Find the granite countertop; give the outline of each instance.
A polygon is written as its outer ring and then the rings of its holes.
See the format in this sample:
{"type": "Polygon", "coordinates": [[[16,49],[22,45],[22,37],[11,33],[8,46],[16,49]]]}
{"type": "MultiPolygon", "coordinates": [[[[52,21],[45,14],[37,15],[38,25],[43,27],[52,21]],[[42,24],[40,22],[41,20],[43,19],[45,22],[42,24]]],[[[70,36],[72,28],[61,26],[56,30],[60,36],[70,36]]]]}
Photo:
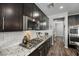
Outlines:
{"type": "Polygon", "coordinates": [[[30,49],[25,48],[19,45],[20,44],[10,47],[9,47],[5,49],[0,49],[0,56],[27,56],[33,52],[35,50],[48,39],[50,36],[45,39],[43,39],[43,41],[36,46],[30,49]]]}

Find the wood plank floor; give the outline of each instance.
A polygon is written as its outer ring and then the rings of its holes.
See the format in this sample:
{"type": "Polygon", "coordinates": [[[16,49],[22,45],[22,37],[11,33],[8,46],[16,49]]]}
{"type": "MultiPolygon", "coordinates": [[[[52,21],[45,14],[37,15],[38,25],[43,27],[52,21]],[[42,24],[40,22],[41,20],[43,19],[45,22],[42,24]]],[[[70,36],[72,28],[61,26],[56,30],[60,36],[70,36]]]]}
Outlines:
{"type": "Polygon", "coordinates": [[[54,41],[54,44],[50,49],[48,53],[48,56],[76,56],[77,54],[77,50],[76,50],[72,48],[65,48],[64,45],[63,38],[61,37],[56,37],[54,41]]]}

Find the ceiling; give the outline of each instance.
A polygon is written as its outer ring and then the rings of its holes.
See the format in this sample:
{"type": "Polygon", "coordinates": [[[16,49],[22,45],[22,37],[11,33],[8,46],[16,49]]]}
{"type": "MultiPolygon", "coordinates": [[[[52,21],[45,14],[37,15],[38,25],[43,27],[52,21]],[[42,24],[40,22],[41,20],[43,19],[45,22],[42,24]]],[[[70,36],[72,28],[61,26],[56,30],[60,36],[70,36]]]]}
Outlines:
{"type": "Polygon", "coordinates": [[[36,3],[37,6],[48,16],[50,16],[56,14],[65,12],[69,12],[69,15],[77,13],[79,13],[79,3],[54,3],[54,7],[50,8],[48,7],[49,3],[36,3]],[[62,10],[61,8],[60,10],[60,6],[63,6],[62,10]]]}

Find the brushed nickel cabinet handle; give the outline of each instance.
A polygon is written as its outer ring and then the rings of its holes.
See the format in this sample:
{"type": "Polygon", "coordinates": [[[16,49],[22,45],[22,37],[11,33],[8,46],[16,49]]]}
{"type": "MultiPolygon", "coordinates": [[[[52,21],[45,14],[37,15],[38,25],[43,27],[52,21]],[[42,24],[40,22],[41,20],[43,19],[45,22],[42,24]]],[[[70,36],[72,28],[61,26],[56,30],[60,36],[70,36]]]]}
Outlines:
{"type": "Polygon", "coordinates": [[[3,31],[4,29],[4,20],[5,18],[3,16],[3,31]]]}

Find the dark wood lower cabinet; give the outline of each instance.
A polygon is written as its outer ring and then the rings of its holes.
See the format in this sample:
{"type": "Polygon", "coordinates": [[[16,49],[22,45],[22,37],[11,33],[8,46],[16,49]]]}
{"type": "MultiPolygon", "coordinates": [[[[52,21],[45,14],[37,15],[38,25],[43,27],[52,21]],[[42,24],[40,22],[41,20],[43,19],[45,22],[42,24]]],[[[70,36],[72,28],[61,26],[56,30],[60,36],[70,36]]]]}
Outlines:
{"type": "Polygon", "coordinates": [[[28,56],[46,56],[47,55],[52,43],[50,42],[52,39],[52,37],[51,37],[47,40],[40,46],[34,51],[28,56]]]}
{"type": "Polygon", "coordinates": [[[46,56],[48,54],[49,48],[49,43],[48,40],[45,44],[46,47],[45,48],[44,55],[46,56]]]}
{"type": "Polygon", "coordinates": [[[40,53],[38,49],[36,49],[36,50],[32,52],[29,56],[40,56],[40,53]]]}

